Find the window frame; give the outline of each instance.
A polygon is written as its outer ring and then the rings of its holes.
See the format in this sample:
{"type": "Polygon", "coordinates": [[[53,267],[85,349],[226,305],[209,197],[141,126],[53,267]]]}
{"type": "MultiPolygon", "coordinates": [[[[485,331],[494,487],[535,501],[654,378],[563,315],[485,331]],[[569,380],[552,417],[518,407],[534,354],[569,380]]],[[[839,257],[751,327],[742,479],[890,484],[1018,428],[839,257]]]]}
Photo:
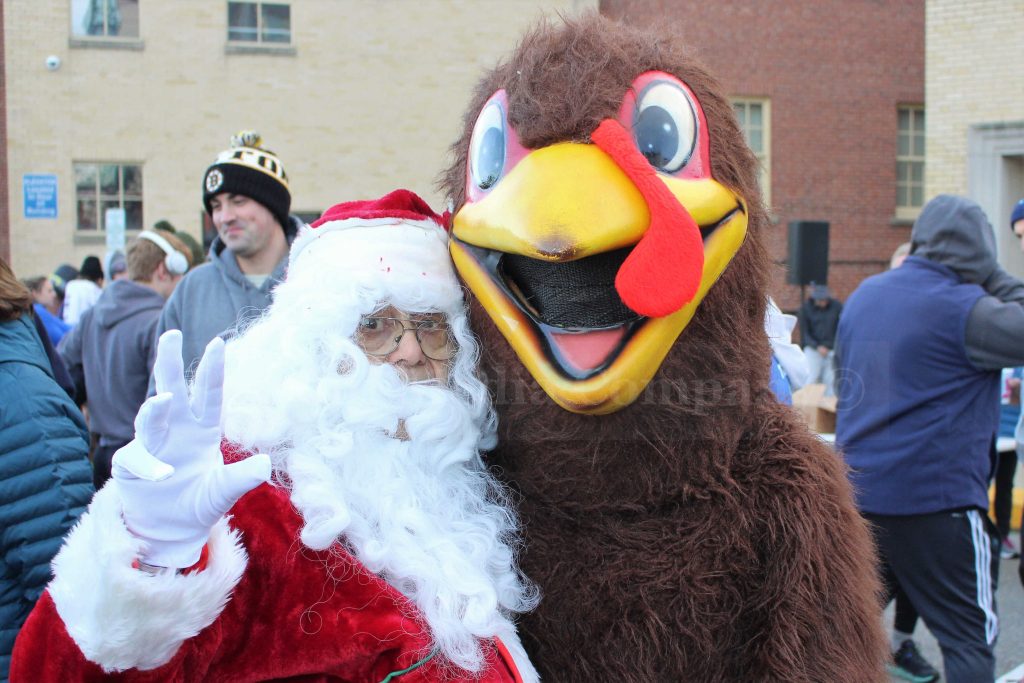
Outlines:
{"type": "Polygon", "coordinates": [[[897,122],[894,173],[895,177],[894,196],[895,217],[898,222],[916,220],[924,204],[925,194],[926,135],[927,120],[924,104],[897,104],[897,122]],[[900,138],[905,134],[909,136],[909,152],[901,155],[899,146],[900,138]],[[900,124],[901,114],[908,111],[910,126],[905,132],[900,124]],[[912,193],[913,189],[919,186],[921,190],[921,204],[913,204],[912,193]],[[912,169],[914,164],[920,164],[920,181],[914,181],[912,169]],[[906,188],[910,203],[900,204],[900,190],[906,188]],[[914,142],[919,136],[921,143],[921,154],[914,154],[914,142]],[[902,164],[906,164],[910,174],[905,178],[901,172],[902,164]],[[920,115],[920,130],[915,128],[916,114],[920,115]]]}
{"type": "MultiPolygon", "coordinates": [[[[112,47],[141,49],[142,43],[141,37],[142,9],[142,0],[134,0],[136,18],[135,33],[131,35],[118,34],[113,36],[109,32],[109,11],[104,2],[103,18],[104,32],[100,34],[90,34],[76,30],[75,21],[74,0],[69,0],[69,27],[70,31],[69,42],[72,47],[112,47]]],[[[119,11],[123,11],[120,6],[120,2],[132,2],[132,0],[117,0],[119,4],[119,11]]],[[[93,0],[83,0],[83,2],[89,3],[93,0]]]]}
{"type": "Polygon", "coordinates": [[[116,196],[118,208],[126,208],[126,202],[137,202],[139,206],[139,219],[137,227],[132,227],[126,218],[126,232],[133,232],[143,229],[145,225],[145,185],[143,177],[144,164],[140,161],[124,160],[96,160],[83,159],[72,161],[72,173],[74,192],[73,200],[75,221],[74,231],[77,236],[106,235],[105,213],[102,209],[104,202],[111,202],[116,196]],[[102,192],[102,174],[101,169],[105,166],[114,166],[118,168],[117,195],[102,192]],[[79,169],[86,166],[93,166],[95,170],[94,193],[90,196],[80,194],[79,169]],[[96,228],[82,228],[80,220],[80,206],[82,199],[95,201],[94,214],[96,228]],[[132,167],[138,170],[140,187],[138,193],[126,194],[124,167],[132,167]]]}
{"type": "Polygon", "coordinates": [[[769,97],[733,96],[729,100],[746,143],[759,161],[759,185],[765,207],[770,211],[772,194],[771,187],[772,176],[771,171],[771,101],[769,97]],[[761,133],[762,145],[760,150],[754,148],[750,142],[749,111],[751,105],[758,105],[761,109],[761,133]],[[740,107],[745,111],[742,119],[739,112],[740,107]]]}
{"type": "Polygon", "coordinates": [[[227,12],[226,27],[228,47],[243,50],[255,48],[261,50],[289,50],[294,48],[292,21],[292,3],[278,0],[267,2],[260,0],[228,0],[226,8],[227,12]],[[282,6],[288,8],[288,41],[270,41],[264,39],[264,15],[263,8],[268,5],[282,6]],[[233,27],[231,23],[231,5],[255,5],[255,16],[256,20],[255,33],[256,37],[252,40],[239,39],[230,37],[232,30],[246,29],[250,27],[233,27]]]}

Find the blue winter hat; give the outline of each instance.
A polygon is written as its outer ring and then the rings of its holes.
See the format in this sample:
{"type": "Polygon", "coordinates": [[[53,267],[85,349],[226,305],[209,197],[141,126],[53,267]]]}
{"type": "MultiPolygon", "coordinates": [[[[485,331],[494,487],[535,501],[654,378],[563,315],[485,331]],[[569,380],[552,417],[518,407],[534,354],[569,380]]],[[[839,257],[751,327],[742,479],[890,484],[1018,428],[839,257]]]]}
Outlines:
{"type": "Polygon", "coordinates": [[[1010,221],[1011,231],[1013,228],[1014,224],[1020,220],[1024,219],[1024,199],[1022,199],[1017,202],[1012,211],[1010,221]]]}

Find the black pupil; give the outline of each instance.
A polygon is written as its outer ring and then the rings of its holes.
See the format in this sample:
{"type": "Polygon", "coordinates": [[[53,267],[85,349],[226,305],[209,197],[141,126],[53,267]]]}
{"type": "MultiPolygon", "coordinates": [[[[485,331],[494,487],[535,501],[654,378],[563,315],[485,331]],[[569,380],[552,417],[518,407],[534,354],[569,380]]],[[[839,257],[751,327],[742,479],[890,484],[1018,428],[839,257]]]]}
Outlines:
{"type": "Polygon", "coordinates": [[[636,121],[634,130],[638,148],[652,166],[656,168],[664,168],[675,156],[679,147],[679,134],[675,122],[671,116],[664,108],[656,106],[650,106],[641,111],[636,121]]]}
{"type": "Polygon", "coordinates": [[[476,161],[478,184],[481,189],[486,189],[492,186],[498,180],[504,164],[504,137],[500,128],[492,127],[487,129],[483,136],[476,161]]]}

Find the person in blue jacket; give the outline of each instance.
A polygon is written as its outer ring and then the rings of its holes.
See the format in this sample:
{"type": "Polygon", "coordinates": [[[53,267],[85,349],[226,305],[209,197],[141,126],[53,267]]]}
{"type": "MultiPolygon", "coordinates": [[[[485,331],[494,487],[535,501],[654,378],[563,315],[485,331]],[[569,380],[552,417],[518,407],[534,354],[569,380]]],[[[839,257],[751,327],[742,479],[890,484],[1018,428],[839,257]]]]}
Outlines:
{"type": "Polygon", "coordinates": [[[30,291],[15,278],[7,263],[0,258],[0,682],[7,682],[10,658],[17,633],[51,577],[50,562],[59,549],[65,533],[74,525],[94,493],[88,455],[88,439],[83,417],[66,392],[59,387],[30,313],[33,301],[30,291]]]}
{"type": "Polygon", "coordinates": [[[58,309],[57,293],[50,279],[44,276],[38,276],[23,281],[32,294],[34,301],[33,307],[37,317],[43,324],[53,346],[56,347],[72,327],[55,314],[58,309]]]}
{"type": "Polygon", "coordinates": [[[998,423],[1000,368],[1024,364],[1024,283],[1003,271],[996,262],[994,233],[980,206],[966,198],[940,194],[923,208],[911,233],[911,253],[902,266],[864,280],[849,298],[839,322],[837,345],[840,372],[836,443],[849,465],[860,511],[872,523],[886,585],[902,587],[941,646],[947,682],[992,681],[995,673],[994,646],[998,632],[994,589],[998,564],[998,537],[987,516],[991,445],[998,423]]]}
{"type": "Polygon", "coordinates": [[[782,312],[770,295],[767,300],[765,326],[772,353],[771,358],[769,386],[782,404],[793,405],[793,392],[799,389],[807,383],[810,373],[809,365],[800,346],[792,342],[791,335],[797,321],[796,317],[782,312]]]}

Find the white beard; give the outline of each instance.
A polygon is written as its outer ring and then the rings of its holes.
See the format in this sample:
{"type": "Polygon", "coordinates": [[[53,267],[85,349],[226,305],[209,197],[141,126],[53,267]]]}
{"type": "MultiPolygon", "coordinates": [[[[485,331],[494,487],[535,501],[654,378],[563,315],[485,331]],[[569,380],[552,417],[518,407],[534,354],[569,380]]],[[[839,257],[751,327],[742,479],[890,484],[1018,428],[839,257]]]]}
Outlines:
{"type": "Polygon", "coordinates": [[[339,542],[367,567],[411,599],[423,615],[436,644],[453,664],[470,671],[479,671],[485,660],[479,641],[509,630],[511,615],[531,609],[537,601],[536,592],[517,571],[515,560],[517,522],[502,488],[485,469],[477,451],[481,438],[480,411],[466,395],[433,383],[407,384],[390,365],[372,365],[346,338],[335,337],[331,351],[320,347],[286,354],[268,353],[264,345],[272,336],[279,345],[287,334],[276,334],[270,318],[266,318],[228,346],[223,427],[227,438],[249,449],[270,454],[279,479],[291,488],[291,500],[304,519],[300,540],[311,549],[324,550],[339,542]],[[403,439],[394,437],[404,427],[403,439]]]}

